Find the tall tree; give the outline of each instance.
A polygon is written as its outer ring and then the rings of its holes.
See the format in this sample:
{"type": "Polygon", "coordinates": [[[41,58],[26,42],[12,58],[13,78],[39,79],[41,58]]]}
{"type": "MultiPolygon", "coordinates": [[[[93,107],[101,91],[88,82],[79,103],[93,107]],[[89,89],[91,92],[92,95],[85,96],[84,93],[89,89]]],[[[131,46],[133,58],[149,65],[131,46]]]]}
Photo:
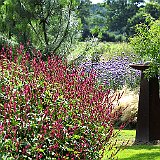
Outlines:
{"type": "Polygon", "coordinates": [[[144,11],[152,16],[153,18],[158,19],[160,18],[160,3],[154,2],[149,2],[148,4],[147,2],[144,8],[144,11]]]}
{"type": "MultiPolygon", "coordinates": [[[[47,51],[51,50],[56,53],[61,47],[61,46],[66,47],[72,41],[73,37],[73,32],[77,32],[76,31],[78,24],[75,18],[75,10],[78,4],[76,0],[55,0],[57,1],[49,0],[4,0],[0,7],[1,14],[4,27],[0,27],[2,33],[7,33],[8,38],[15,36],[18,42],[23,41],[21,42],[26,43],[30,39],[34,46],[47,51]]],[[[64,50],[62,48],[61,52],[64,50]]]]}
{"type": "Polygon", "coordinates": [[[77,9],[78,13],[78,17],[80,18],[82,27],[82,39],[83,41],[86,37],[90,36],[89,20],[90,15],[90,11],[91,1],[89,0],[79,0],[79,4],[77,9]]]}
{"type": "Polygon", "coordinates": [[[124,33],[125,31],[128,19],[129,18],[136,14],[139,8],[139,4],[145,1],[141,0],[111,0],[107,0],[106,2],[106,6],[108,10],[108,15],[109,30],[112,31],[117,31],[121,33],[124,33]]]}
{"type": "Polygon", "coordinates": [[[126,31],[127,35],[130,36],[134,35],[136,32],[136,25],[144,23],[143,24],[149,25],[149,24],[151,21],[159,19],[160,15],[160,4],[153,2],[149,2],[147,3],[146,3],[144,7],[139,10],[134,16],[128,19],[126,31]]]}
{"type": "Polygon", "coordinates": [[[143,11],[139,11],[141,12],[137,12],[136,15],[135,15],[129,19],[128,20],[126,28],[126,33],[128,37],[129,37],[133,36],[136,32],[136,26],[139,24],[144,24],[148,25],[150,22],[154,20],[154,18],[149,14],[143,11]]]}

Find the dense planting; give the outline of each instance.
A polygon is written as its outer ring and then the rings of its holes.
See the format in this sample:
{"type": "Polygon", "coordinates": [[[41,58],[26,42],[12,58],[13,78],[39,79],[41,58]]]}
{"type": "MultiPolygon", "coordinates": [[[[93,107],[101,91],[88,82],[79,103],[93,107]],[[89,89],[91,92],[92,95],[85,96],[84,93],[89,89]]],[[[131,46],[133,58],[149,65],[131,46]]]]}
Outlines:
{"type": "MultiPolygon", "coordinates": [[[[46,63],[41,58],[41,54],[38,50],[32,60],[28,52],[25,53],[22,44],[14,55],[11,48],[7,49],[3,48],[0,54],[0,72],[1,76],[0,107],[0,158],[3,159],[59,159],[57,160],[66,159],[100,159],[106,146],[113,135],[113,122],[118,119],[119,113],[112,113],[113,106],[113,102],[119,99],[122,95],[115,95],[110,93],[110,90],[105,90],[103,86],[97,84],[94,73],[85,73],[84,71],[75,69],[70,70],[66,67],[67,65],[59,57],[49,57],[46,63]]],[[[109,146],[111,151],[109,153],[113,158],[114,154],[111,150],[115,145],[109,146]]]]}
{"type": "Polygon", "coordinates": [[[129,67],[130,62],[129,57],[124,57],[126,58],[120,57],[116,57],[118,58],[114,58],[106,62],[101,62],[93,63],[90,61],[81,65],[87,71],[91,71],[89,70],[93,69],[96,71],[97,75],[96,75],[100,82],[102,82],[108,86],[106,87],[115,88],[120,88],[125,85],[127,84],[128,85],[131,87],[135,87],[139,81],[140,73],[140,72],[134,70],[129,67]]]}

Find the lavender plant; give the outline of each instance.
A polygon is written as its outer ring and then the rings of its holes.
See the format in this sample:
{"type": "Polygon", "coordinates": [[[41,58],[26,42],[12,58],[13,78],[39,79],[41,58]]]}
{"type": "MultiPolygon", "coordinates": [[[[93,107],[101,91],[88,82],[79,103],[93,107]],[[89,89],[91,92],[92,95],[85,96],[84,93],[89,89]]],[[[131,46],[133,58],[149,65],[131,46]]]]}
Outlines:
{"type": "Polygon", "coordinates": [[[95,70],[97,78],[98,79],[100,83],[104,83],[108,88],[108,86],[113,89],[121,88],[125,85],[129,85],[128,86],[133,88],[136,87],[139,81],[140,76],[140,72],[132,69],[128,66],[131,62],[130,58],[127,56],[123,58],[124,57],[118,56],[120,57],[113,58],[110,60],[106,62],[98,62],[94,63],[90,61],[83,63],[82,63],[80,67],[83,67],[86,72],[90,72],[90,70],[95,70]]]}

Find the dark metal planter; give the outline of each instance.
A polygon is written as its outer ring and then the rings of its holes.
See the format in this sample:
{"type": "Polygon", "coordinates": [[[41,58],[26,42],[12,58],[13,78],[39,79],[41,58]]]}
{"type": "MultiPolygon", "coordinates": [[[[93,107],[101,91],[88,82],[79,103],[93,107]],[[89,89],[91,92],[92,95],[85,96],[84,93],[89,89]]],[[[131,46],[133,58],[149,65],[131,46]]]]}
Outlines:
{"type": "Polygon", "coordinates": [[[158,76],[151,78],[149,80],[144,77],[144,75],[143,71],[149,67],[148,65],[132,64],[131,63],[130,67],[141,71],[141,75],[140,92],[139,97],[138,114],[137,119],[136,134],[136,138],[135,143],[138,144],[150,143],[157,142],[160,140],[160,104],[159,91],[159,87],[158,76]]]}

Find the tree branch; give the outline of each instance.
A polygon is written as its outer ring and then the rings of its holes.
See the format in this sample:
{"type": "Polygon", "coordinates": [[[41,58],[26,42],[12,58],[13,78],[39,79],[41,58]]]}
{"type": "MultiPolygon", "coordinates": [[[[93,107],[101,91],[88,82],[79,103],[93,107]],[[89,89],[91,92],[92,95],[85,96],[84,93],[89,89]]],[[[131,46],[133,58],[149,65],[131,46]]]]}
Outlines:
{"type": "Polygon", "coordinates": [[[70,22],[71,13],[72,1],[71,2],[69,7],[68,18],[68,22],[63,34],[63,35],[59,43],[55,49],[54,48],[53,53],[55,53],[61,45],[64,40],[65,39],[67,35],[70,22]]]}
{"type": "Polygon", "coordinates": [[[36,30],[32,24],[31,20],[30,22],[29,20],[29,24],[32,28],[39,40],[42,45],[43,43],[40,37],[39,36],[39,35],[36,30]]]}

